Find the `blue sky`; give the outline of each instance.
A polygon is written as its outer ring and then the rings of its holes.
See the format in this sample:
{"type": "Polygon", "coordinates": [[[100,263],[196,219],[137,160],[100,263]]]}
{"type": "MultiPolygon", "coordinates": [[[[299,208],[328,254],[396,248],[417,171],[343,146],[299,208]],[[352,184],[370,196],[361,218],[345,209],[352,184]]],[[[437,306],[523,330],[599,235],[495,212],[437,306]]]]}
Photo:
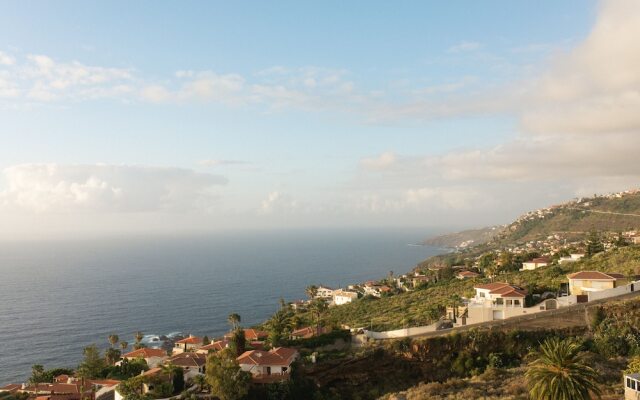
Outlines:
{"type": "MultiPolygon", "coordinates": [[[[599,22],[613,19],[632,29],[638,9],[631,0],[619,4],[579,0],[526,2],[320,2],[122,2],[36,1],[2,2],[0,26],[0,210],[31,232],[35,220],[48,229],[72,225],[79,230],[132,230],[143,221],[153,229],[220,229],[232,227],[393,226],[403,225],[460,226],[504,222],[526,210],[580,194],[582,190],[615,190],[631,183],[614,170],[591,175],[589,185],[579,173],[538,180],[551,189],[521,200],[511,194],[531,185],[531,173],[503,153],[550,156],[543,146],[567,149],[551,159],[575,160],[566,171],[583,170],[575,144],[580,128],[557,118],[562,107],[570,107],[566,96],[593,93],[591,104],[621,92],[617,85],[591,87],[601,78],[595,56],[607,51],[603,38],[622,34],[599,22]]],[[[635,68],[635,59],[624,60],[618,68],[635,68]]],[[[635,89],[634,73],[622,88],[635,89]]],[[[604,131],[620,135],[618,127],[602,127],[604,131]]]]}

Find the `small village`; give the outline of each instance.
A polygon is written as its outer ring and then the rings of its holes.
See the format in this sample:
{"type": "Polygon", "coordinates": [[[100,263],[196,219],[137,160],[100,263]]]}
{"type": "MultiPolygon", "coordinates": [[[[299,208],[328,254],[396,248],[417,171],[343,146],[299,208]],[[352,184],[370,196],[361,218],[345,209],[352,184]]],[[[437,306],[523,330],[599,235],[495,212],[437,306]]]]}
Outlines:
{"type": "MultiPolygon", "coordinates": [[[[249,390],[260,392],[279,385],[286,385],[297,371],[313,371],[313,365],[333,352],[377,346],[385,341],[443,335],[475,326],[479,327],[528,317],[548,315],[590,303],[630,297],[640,292],[640,276],[609,271],[579,270],[569,273],[556,289],[534,294],[515,283],[501,280],[502,273],[523,274],[571,265],[599,254],[606,254],[621,248],[640,246],[640,233],[637,229],[623,232],[594,232],[571,241],[559,234],[473,255],[457,250],[452,259],[463,262],[453,265],[443,263],[421,264],[408,273],[396,275],[391,271],[386,278],[334,288],[323,285],[311,285],[306,288],[308,298],[280,304],[280,309],[264,324],[251,328],[242,328],[240,315],[229,314],[230,332],[219,338],[189,334],[168,341],[170,348],[143,344],[141,331],[136,334],[136,342],[131,346],[114,335],[108,336],[110,347],[102,354],[96,346],[85,348],[83,362],[77,370],[61,368],[47,371],[41,366],[34,366],[29,382],[10,384],[0,388],[0,398],[23,400],[134,400],[180,398],[185,399],[208,398],[212,387],[230,381],[249,390]],[[454,296],[455,300],[444,308],[438,319],[427,325],[407,326],[386,331],[374,330],[373,326],[323,323],[323,315],[327,310],[353,303],[406,295],[439,284],[456,281],[472,282],[473,296],[454,296]],[[207,374],[207,369],[215,369],[216,375],[207,374]],[[234,372],[235,365],[242,375],[234,372]]],[[[640,373],[629,373],[624,376],[625,391],[632,397],[640,393],[640,373]]],[[[517,220],[514,225],[545,218],[554,210],[549,208],[529,213],[517,220]]]]}

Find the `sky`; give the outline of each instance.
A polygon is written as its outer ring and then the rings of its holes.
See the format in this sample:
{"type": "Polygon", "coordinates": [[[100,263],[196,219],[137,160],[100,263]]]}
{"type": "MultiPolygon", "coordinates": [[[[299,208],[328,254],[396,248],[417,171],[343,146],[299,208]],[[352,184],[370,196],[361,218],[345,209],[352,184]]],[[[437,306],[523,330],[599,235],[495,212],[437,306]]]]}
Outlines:
{"type": "Polygon", "coordinates": [[[248,229],[383,227],[468,228],[509,222],[521,213],[581,196],[636,188],[640,167],[640,3],[634,0],[513,2],[492,0],[482,2],[400,1],[156,2],[0,1],[0,238],[248,229]]]}

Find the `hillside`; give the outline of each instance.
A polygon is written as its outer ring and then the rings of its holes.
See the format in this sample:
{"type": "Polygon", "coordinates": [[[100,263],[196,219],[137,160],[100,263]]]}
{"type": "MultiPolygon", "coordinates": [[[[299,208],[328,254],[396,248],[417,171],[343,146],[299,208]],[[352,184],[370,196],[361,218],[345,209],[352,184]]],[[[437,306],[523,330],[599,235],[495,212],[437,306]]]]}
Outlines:
{"type": "Polygon", "coordinates": [[[477,229],[474,229],[432,237],[427,239],[423,242],[424,244],[439,247],[461,249],[483,244],[490,241],[503,232],[505,226],[494,226],[477,229]]]}
{"type": "MultiPolygon", "coordinates": [[[[492,280],[486,278],[478,278],[474,280],[461,280],[455,279],[438,283],[421,289],[389,297],[363,299],[337,307],[328,308],[325,318],[327,322],[338,325],[345,324],[354,327],[371,327],[375,330],[390,330],[410,326],[426,325],[435,321],[443,315],[445,307],[451,304],[454,296],[468,297],[473,295],[473,286],[479,283],[487,283],[492,280]]],[[[556,292],[562,282],[566,282],[566,274],[582,270],[599,270],[605,272],[617,272],[629,275],[640,274],[640,246],[630,246],[595,255],[591,258],[560,266],[551,266],[531,271],[503,273],[496,280],[508,282],[525,288],[531,293],[556,292]]]]}
{"type": "MultiPolygon", "coordinates": [[[[597,232],[610,237],[622,232],[633,231],[640,231],[640,191],[633,190],[607,195],[598,195],[588,198],[577,199],[566,203],[528,212],[506,226],[489,241],[465,248],[458,248],[456,252],[436,256],[419,263],[419,268],[431,265],[449,265],[464,264],[464,259],[473,259],[487,252],[506,250],[515,253],[537,252],[551,255],[553,250],[566,249],[579,252],[583,251],[584,242],[590,232],[597,232]]],[[[456,234],[450,234],[451,238],[456,234]]]]}

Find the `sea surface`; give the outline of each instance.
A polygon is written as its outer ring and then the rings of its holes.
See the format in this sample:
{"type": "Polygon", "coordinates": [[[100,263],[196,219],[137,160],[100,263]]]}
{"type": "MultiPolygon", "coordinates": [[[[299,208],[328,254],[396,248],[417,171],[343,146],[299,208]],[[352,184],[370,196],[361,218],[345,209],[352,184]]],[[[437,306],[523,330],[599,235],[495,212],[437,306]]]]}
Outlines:
{"type": "Polygon", "coordinates": [[[24,382],[30,374],[31,365],[38,363],[50,368],[65,366],[76,367],[81,358],[83,347],[95,343],[104,348],[109,334],[117,333],[121,339],[133,343],[133,333],[139,330],[150,336],[180,332],[217,337],[228,331],[227,316],[234,312],[240,314],[245,326],[263,321],[277,309],[279,297],[289,301],[305,297],[304,288],[310,284],[322,284],[337,287],[384,277],[392,270],[396,273],[408,272],[418,262],[443,250],[432,247],[410,245],[424,239],[430,232],[418,229],[389,229],[385,230],[258,231],[199,235],[106,238],[98,239],[19,242],[0,242],[0,384],[24,382]]]}

